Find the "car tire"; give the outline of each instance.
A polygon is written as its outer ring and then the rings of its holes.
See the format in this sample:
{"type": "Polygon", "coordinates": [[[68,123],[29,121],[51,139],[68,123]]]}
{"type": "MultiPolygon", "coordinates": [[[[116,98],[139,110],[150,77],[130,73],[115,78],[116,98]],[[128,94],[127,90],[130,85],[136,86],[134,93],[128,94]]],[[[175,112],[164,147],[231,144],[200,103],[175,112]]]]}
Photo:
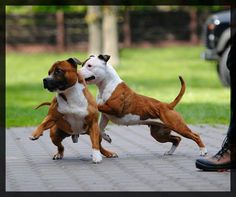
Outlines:
{"type": "Polygon", "coordinates": [[[218,74],[221,81],[224,86],[229,87],[230,85],[230,76],[229,71],[226,65],[227,60],[230,48],[229,46],[228,48],[226,48],[221,57],[218,65],[218,74]]]}

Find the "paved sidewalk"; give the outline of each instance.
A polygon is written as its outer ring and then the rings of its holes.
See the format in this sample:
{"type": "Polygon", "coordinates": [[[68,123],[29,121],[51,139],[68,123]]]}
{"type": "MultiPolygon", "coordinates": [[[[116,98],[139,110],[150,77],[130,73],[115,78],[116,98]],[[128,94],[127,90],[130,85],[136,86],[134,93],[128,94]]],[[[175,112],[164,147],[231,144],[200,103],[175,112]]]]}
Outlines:
{"type": "MultiPolygon", "coordinates": [[[[148,127],[144,126],[133,126],[127,127],[123,126],[109,125],[107,132],[113,140],[112,144],[103,141],[103,146],[118,153],[119,158],[104,158],[101,164],[93,164],[91,158],[91,144],[88,135],[80,136],[78,144],[73,144],[71,138],[66,138],[63,142],[65,149],[65,155],[63,159],[58,161],[52,160],[52,156],[56,151],[56,147],[51,143],[48,130],[38,141],[30,141],[28,137],[34,128],[11,128],[6,130],[6,190],[9,191],[230,191],[230,172],[204,172],[200,171],[195,168],[195,159],[199,157],[199,153],[197,145],[189,139],[183,138],[176,152],[171,156],[163,156],[164,152],[170,149],[171,143],[162,144],[156,141],[150,136],[148,127]]],[[[222,125],[211,127],[206,125],[200,126],[189,126],[194,130],[199,132],[208,149],[209,155],[215,154],[219,149],[224,138],[227,127],[222,125]]]]}

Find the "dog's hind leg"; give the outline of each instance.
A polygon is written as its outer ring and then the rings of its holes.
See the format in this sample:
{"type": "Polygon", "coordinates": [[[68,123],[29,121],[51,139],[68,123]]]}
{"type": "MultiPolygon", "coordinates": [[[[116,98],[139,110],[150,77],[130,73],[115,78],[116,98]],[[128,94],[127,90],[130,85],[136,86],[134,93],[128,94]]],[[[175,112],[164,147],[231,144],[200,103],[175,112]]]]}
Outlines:
{"type": "Polygon", "coordinates": [[[60,129],[55,125],[56,126],[53,126],[50,130],[50,137],[54,145],[57,146],[57,153],[53,156],[53,160],[58,160],[63,158],[64,154],[64,147],[61,142],[62,142],[64,138],[69,136],[71,136],[60,129]]]}
{"type": "Polygon", "coordinates": [[[105,132],[105,129],[109,121],[109,120],[102,112],[101,117],[99,123],[100,132],[103,139],[110,143],[112,142],[112,140],[109,135],[108,136],[105,132]]]}
{"type": "Polygon", "coordinates": [[[150,132],[152,137],[156,140],[161,143],[171,142],[172,144],[172,146],[170,150],[166,152],[165,151],[165,155],[169,155],[173,154],[179,144],[181,140],[182,139],[178,136],[171,135],[171,130],[169,128],[160,126],[158,125],[149,125],[150,127],[150,132]]]}
{"type": "Polygon", "coordinates": [[[184,137],[191,139],[196,142],[199,147],[200,151],[200,155],[203,156],[207,154],[207,150],[200,137],[197,133],[192,132],[190,128],[188,127],[179,113],[173,110],[163,110],[160,114],[160,118],[164,123],[164,124],[172,130],[176,132],[184,137]]]}

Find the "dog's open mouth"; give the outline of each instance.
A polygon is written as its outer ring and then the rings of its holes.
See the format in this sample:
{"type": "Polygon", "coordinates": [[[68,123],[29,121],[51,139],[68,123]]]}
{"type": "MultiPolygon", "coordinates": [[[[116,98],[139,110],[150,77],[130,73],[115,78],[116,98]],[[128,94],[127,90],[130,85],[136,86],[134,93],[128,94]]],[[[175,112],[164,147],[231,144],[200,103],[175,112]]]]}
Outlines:
{"type": "Polygon", "coordinates": [[[85,78],[85,81],[90,81],[95,79],[95,76],[90,76],[92,77],[85,78]]]}

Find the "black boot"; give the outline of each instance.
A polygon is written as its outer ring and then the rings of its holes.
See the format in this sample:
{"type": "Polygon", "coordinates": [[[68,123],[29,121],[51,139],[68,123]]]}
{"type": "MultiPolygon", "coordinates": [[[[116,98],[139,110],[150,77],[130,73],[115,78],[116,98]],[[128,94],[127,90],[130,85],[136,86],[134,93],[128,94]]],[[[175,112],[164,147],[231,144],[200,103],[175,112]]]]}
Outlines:
{"type": "Polygon", "coordinates": [[[230,148],[230,144],[228,138],[229,137],[226,137],[222,145],[222,147],[219,151],[218,153],[211,157],[197,159],[195,164],[196,166],[196,168],[201,169],[207,171],[214,171],[230,169],[231,167],[231,159],[230,154],[231,156],[230,148]]]}

